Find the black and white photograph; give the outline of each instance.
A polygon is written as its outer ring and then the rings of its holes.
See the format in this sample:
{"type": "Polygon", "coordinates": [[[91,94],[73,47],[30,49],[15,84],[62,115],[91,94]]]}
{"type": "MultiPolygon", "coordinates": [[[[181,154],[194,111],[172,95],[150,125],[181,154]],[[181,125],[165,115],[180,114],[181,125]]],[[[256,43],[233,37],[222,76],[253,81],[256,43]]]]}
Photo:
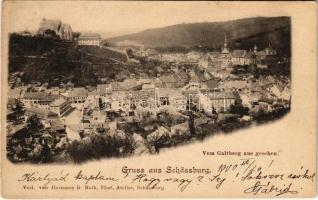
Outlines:
{"type": "Polygon", "coordinates": [[[76,198],[287,198],[314,197],[317,193],[316,183],[317,159],[317,36],[317,3],[310,2],[228,1],[80,1],[68,0],[28,1],[10,0],[2,3],[1,60],[1,172],[1,195],[5,198],[19,199],[76,198]]]}
{"type": "MultiPolygon", "coordinates": [[[[149,27],[136,23],[135,30],[113,30],[111,26],[104,27],[96,25],[95,29],[86,28],[79,20],[74,27],[73,22],[47,15],[32,22],[33,27],[23,27],[9,35],[9,48],[7,116],[7,158],[14,163],[26,162],[39,164],[46,163],[78,163],[111,157],[124,157],[145,154],[158,154],[161,150],[203,140],[216,134],[235,134],[236,130],[275,121],[288,114],[291,107],[291,71],[290,67],[291,53],[291,20],[290,16],[266,17],[258,16],[220,21],[203,21],[178,23],[164,26],[149,23],[149,27]]],[[[91,21],[96,21],[95,16],[89,16],[91,21]]]]}

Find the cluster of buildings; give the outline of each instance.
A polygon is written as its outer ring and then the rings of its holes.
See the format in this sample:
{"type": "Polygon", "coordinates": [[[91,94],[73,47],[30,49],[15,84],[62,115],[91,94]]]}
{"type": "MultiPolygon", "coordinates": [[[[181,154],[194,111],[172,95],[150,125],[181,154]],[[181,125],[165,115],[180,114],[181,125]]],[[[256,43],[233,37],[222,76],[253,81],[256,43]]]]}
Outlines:
{"type": "MultiPolygon", "coordinates": [[[[17,161],[26,155],[33,156],[48,146],[58,153],[62,151],[70,141],[79,140],[86,140],[91,133],[98,133],[117,134],[116,137],[126,137],[125,130],[129,132],[136,141],[143,143],[145,147],[173,134],[180,135],[189,133],[190,116],[189,111],[195,115],[194,126],[203,126],[208,123],[216,123],[215,119],[220,120],[223,116],[234,115],[239,118],[239,122],[252,120],[253,114],[261,111],[269,113],[276,110],[290,107],[291,91],[291,82],[289,76],[262,75],[256,78],[249,72],[238,75],[231,73],[237,67],[238,69],[253,66],[263,69],[278,62],[278,56],[276,50],[269,44],[264,50],[259,50],[256,45],[250,50],[229,48],[226,36],[220,51],[203,52],[197,51],[191,51],[187,53],[159,53],[152,49],[145,50],[143,46],[138,50],[130,49],[129,46],[138,44],[124,43],[114,48],[102,46],[102,37],[96,33],[81,33],[75,39],[70,25],[63,23],[59,20],[43,19],[36,34],[50,37],[56,35],[66,42],[75,41],[78,46],[99,47],[98,51],[92,51],[87,54],[99,57],[107,52],[112,59],[116,60],[116,52],[127,58],[115,63],[130,67],[141,67],[133,73],[127,69],[128,74],[124,80],[120,82],[108,77],[98,77],[101,83],[94,86],[76,87],[71,81],[52,87],[48,83],[34,82],[26,84],[21,80],[23,72],[9,73],[8,86],[7,117],[8,141],[13,142],[13,156],[17,161]],[[31,133],[27,127],[28,120],[36,114],[43,126],[37,133],[31,133]],[[151,70],[140,61],[156,60],[161,62],[148,62],[155,65],[151,70]],[[230,113],[236,108],[241,109],[249,110],[242,115],[230,113]],[[23,116],[15,117],[18,108],[20,102],[23,107],[23,116]],[[169,123],[161,118],[168,118],[167,113],[172,116],[174,122],[169,123]],[[138,130],[132,125],[139,121],[143,131],[138,130]],[[148,119],[153,119],[154,124],[141,124],[148,119]],[[129,66],[130,61],[138,64],[129,66]],[[138,131],[145,133],[143,138],[138,131]],[[27,153],[21,153],[24,149],[27,153]],[[146,67],[148,71],[143,71],[146,67]]],[[[21,35],[31,35],[26,30],[21,35]]]]}
{"type": "Polygon", "coordinates": [[[220,51],[216,51],[205,53],[200,52],[196,51],[191,51],[187,53],[164,53],[158,54],[155,50],[151,49],[147,50],[142,50],[139,54],[149,59],[160,60],[164,62],[168,62],[182,64],[192,64],[204,69],[210,68],[214,68],[218,66],[222,67],[224,69],[235,66],[242,66],[255,65],[260,68],[267,68],[269,64],[274,63],[277,59],[277,54],[276,50],[272,47],[270,43],[268,45],[264,50],[259,51],[257,45],[254,46],[253,50],[236,49],[232,50],[228,47],[226,36],[223,46],[220,51]]]}
{"type": "Polygon", "coordinates": [[[184,113],[184,111],[191,111],[204,113],[208,116],[213,116],[213,113],[224,113],[228,112],[232,105],[240,104],[251,109],[262,109],[268,112],[273,111],[277,106],[284,107],[289,107],[291,91],[289,78],[279,78],[270,76],[266,76],[256,79],[252,77],[248,77],[243,79],[233,78],[222,79],[217,81],[212,76],[208,76],[206,71],[195,69],[188,71],[175,70],[157,76],[156,78],[129,78],[122,82],[112,82],[108,84],[100,84],[95,87],[74,87],[72,83],[63,84],[59,87],[48,88],[46,84],[42,84],[42,86],[32,85],[18,87],[9,90],[9,95],[8,108],[14,106],[14,99],[22,102],[26,110],[24,118],[25,122],[31,116],[35,114],[41,119],[46,128],[48,128],[66,133],[65,135],[71,140],[80,139],[80,135],[85,131],[97,131],[101,129],[117,129],[117,123],[109,119],[108,113],[112,113],[124,120],[134,116],[139,117],[147,113],[154,116],[164,110],[169,109],[175,112],[184,113]],[[68,121],[67,118],[76,109],[78,113],[78,121],[68,121]]]}
{"type": "Polygon", "coordinates": [[[172,68],[171,72],[159,74],[154,78],[131,78],[127,79],[122,82],[112,82],[109,84],[100,84],[95,87],[83,87],[77,88],[71,83],[64,84],[59,87],[48,88],[47,84],[28,86],[15,88],[10,90],[9,98],[21,100],[26,108],[38,108],[55,113],[59,116],[62,116],[69,111],[73,106],[80,109],[84,107],[103,107],[105,110],[117,112],[121,111],[127,115],[137,108],[146,109],[152,112],[156,112],[160,107],[171,106],[178,111],[183,111],[191,108],[192,103],[198,110],[202,110],[208,113],[213,110],[220,111],[227,111],[231,105],[242,101],[242,96],[246,97],[243,102],[246,106],[251,107],[253,103],[252,99],[257,96],[256,101],[262,98],[283,99],[287,101],[290,97],[290,81],[287,80],[283,82],[271,76],[259,80],[255,79],[251,76],[243,78],[238,78],[230,77],[226,79],[220,79],[216,80],[212,74],[198,69],[185,70],[172,68]]]}
{"type": "MultiPolygon", "coordinates": [[[[254,49],[249,51],[240,49],[230,50],[226,37],[221,52],[213,52],[205,53],[193,51],[186,53],[167,53],[159,54],[153,50],[143,50],[139,52],[141,57],[154,60],[160,60],[165,65],[155,67],[157,73],[155,77],[140,76],[127,78],[121,82],[113,81],[107,84],[98,84],[97,86],[75,87],[72,82],[62,83],[57,87],[49,87],[48,83],[33,83],[25,85],[20,81],[21,74],[17,73],[10,74],[9,78],[8,105],[8,110],[13,109],[17,100],[22,103],[26,111],[24,117],[25,123],[30,116],[37,115],[41,120],[45,128],[63,133],[71,140],[80,140],[84,131],[92,132],[107,129],[117,130],[118,121],[110,118],[109,114],[118,118],[128,121],[134,116],[140,117],[145,113],[155,116],[164,110],[171,110],[176,113],[183,114],[189,111],[200,113],[208,118],[218,113],[227,113],[233,105],[242,105],[252,110],[262,109],[269,113],[279,107],[289,107],[291,94],[290,77],[262,76],[256,79],[251,73],[243,76],[237,76],[229,72],[236,66],[244,66],[255,65],[260,68],[266,68],[270,61],[277,59],[277,51],[270,46],[259,52],[256,45],[254,49]],[[74,112],[78,112],[75,116],[69,117],[74,112]]],[[[62,37],[69,38],[69,32],[62,30],[67,26],[58,21],[47,20],[43,19],[39,32],[46,28],[57,30],[62,37]]],[[[97,34],[81,34],[77,41],[79,46],[101,46],[101,37],[97,34]]],[[[160,129],[164,130],[168,127],[160,129]]]]}
{"type": "MultiPolygon", "coordinates": [[[[37,35],[41,35],[45,37],[52,37],[52,33],[54,32],[59,38],[65,41],[70,41],[74,39],[78,41],[77,42],[78,46],[97,46],[97,47],[101,46],[102,39],[99,33],[79,33],[81,34],[77,38],[73,36],[73,32],[71,26],[67,23],[63,23],[61,20],[57,19],[49,19],[43,18],[36,33],[37,35]]],[[[32,36],[32,34],[28,31],[22,31],[24,32],[19,32],[20,35],[25,36],[32,36]]]]}

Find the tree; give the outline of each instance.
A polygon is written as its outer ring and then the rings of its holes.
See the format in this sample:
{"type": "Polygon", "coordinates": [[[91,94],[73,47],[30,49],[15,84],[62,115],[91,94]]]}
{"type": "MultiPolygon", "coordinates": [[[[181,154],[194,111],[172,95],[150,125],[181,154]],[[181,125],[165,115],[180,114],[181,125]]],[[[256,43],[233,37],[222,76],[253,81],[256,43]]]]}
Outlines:
{"type": "Polygon", "coordinates": [[[98,105],[101,110],[103,107],[103,103],[101,98],[99,98],[98,101],[98,105]]]}
{"type": "Polygon", "coordinates": [[[26,124],[27,122],[27,128],[29,131],[38,132],[43,126],[40,120],[37,115],[33,114],[35,115],[32,115],[28,118],[26,124]]]}
{"type": "Polygon", "coordinates": [[[14,109],[12,110],[14,111],[16,115],[22,115],[24,110],[23,111],[23,106],[21,102],[20,101],[16,101],[16,104],[14,109]]]}
{"type": "Polygon", "coordinates": [[[15,102],[11,104],[12,103],[10,103],[12,106],[12,112],[9,112],[7,115],[7,120],[12,121],[16,123],[17,123],[21,122],[19,121],[21,116],[23,116],[24,112],[23,106],[21,102],[17,100],[15,100],[15,102]]]}
{"type": "Polygon", "coordinates": [[[48,29],[46,30],[44,31],[46,32],[44,32],[46,36],[47,36],[54,39],[59,39],[59,37],[54,30],[48,29]]]}
{"type": "Polygon", "coordinates": [[[125,156],[131,153],[134,150],[132,138],[126,134],[126,138],[119,137],[115,137],[117,136],[112,137],[106,134],[101,135],[99,134],[92,134],[89,136],[91,142],[87,143],[80,141],[75,140],[67,147],[67,152],[76,163],[84,162],[90,159],[99,159],[103,157],[125,156]]]}
{"type": "Polygon", "coordinates": [[[72,36],[73,34],[73,39],[75,39],[79,38],[80,34],[80,32],[73,32],[72,36]]]}
{"type": "Polygon", "coordinates": [[[193,112],[190,112],[189,114],[189,118],[188,123],[191,136],[195,136],[196,135],[194,123],[194,116],[193,112]]]}
{"type": "Polygon", "coordinates": [[[53,153],[46,140],[44,140],[43,148],[40,155],[40,158],[43,163],[47,163],[52,161],[52,159],[53,153]]]}
{"type": "Polygon", "coordinates": [[[230,106],[229,112],[233,114],[238,114],[242,117],[243,115],[247,115],[249,112],[249,108],[247,107],[245,107],[240,104],[234,104],[230,106]]]}

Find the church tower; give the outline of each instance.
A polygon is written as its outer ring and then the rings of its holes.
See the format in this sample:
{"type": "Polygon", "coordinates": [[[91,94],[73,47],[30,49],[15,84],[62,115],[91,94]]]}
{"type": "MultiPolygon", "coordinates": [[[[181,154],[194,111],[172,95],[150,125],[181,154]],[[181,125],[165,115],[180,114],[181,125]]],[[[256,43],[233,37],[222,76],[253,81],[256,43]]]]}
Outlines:
{"type": "Polygon", "coordinates": [[[231,59],[230,51],[228,47],[227,41],[227,37],[225,34],[223,49],[222,47],[221,55],[222,63],[221,67],[223,68],[227,68],[230,65],[231,59]]]}
{"type": "Polygon", "coordinates": [[[223,48],[222,49],[222,53],[226,54],[229,53],[229,50],[227,42],[227,36],[225,35],[223,48]]]}
{"type": "Polygon", "coordinates": [[[258,48],[257,47],[255,43],[254,48],[254,53],[257,53],[258,48]]]}

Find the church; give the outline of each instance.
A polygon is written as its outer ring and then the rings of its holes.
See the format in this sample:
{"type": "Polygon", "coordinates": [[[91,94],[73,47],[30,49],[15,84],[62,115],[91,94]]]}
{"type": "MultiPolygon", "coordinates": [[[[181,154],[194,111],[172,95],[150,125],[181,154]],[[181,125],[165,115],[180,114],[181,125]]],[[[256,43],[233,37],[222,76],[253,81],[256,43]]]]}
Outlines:
{"type": "Polygon", "coordinates": [[[62,21],[58,19],[49,19],[43,18],[38,29],[37,34],[45,36],[49,36],[48,32],[52,31],[63,40],[72,40],[73,38],[72,33],[73,35],[72,29],[70,25],[66,23],[62,23],[62,21]]]}
{"type": "Polygon", "coordinates": [[[221,68],[227,68],[231,63],[231,55],[230,50],[227,44],[227,37],[225,36],[224,44],[221,52],[221,68]]]}
{"type": "Polygon", "coordinates": [[[220,54],[221,56],[221,68],[225,69],[231,65],[235,65],[242,66],[256,64],[259,66],[263,66],[263,64],[266,68],[268,64],[267,60],[276,60],[273,58],[275,58],[277,54],[276,50],[272,47],[270,43],[268,45],[264,50],[260,51],[259,52],[255,43],[255,45],[253,51],[251,49],[250,51],[242,49],[236,49],[232,51],[230,49],[227,43],[227,38],[225,35],[224,43],[220,54]]]}

